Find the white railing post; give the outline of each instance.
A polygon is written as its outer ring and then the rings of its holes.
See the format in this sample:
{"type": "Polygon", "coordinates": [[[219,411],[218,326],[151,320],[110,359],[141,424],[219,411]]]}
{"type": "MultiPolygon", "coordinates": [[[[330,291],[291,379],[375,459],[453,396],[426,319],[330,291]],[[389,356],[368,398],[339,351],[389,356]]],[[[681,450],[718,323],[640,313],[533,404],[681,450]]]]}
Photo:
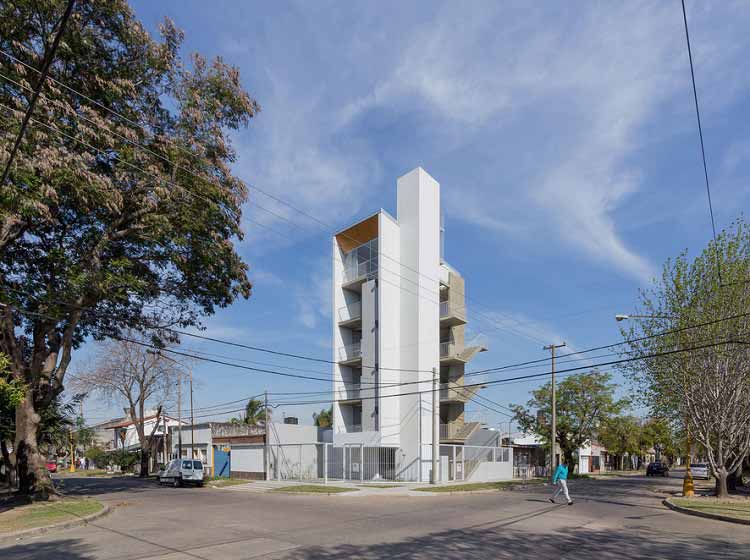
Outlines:
{"type": "MultiPolygon", "coordinates": [[[[493,463],[497,462],[497,453],[496,455],[497,448],[495,447],[493,447],[492,460],[493,463]]],[[[502,454],[501,455],[502,457],[502,454]]]]}
{"type": "Polygon", "coordinates": [[[364,481],[363,480],[364,464],[364,444],[360,443],[360,482],[364,481]]]}
{"type": "Polygon", "coordinates": [[[299,444],[298,449],[298,459],[299,459],[298,463],[299,475],[298,474],[299,481],[303,481],[302,474],[302,444],[299,444]]]}
{"type": "Polygon", "coordinates": [[[453,481],[457,480],[457,476],[456,475],[457,471],[456,458],[456,447],[454,444],[452,447],[452,451],[453,471],[453,481]]]}
{"type": "Polygon", "coordinates": [[[280,453],[281,453],[280,445],[276,445],[276,475],[277,481],[281,481],[281,457],[280,453]]]}
{"type": "Polygon", "coordinates": [[[328,484],[328,443],[324,443],[323,445],[324,455],[324,484],[328,484]]]}

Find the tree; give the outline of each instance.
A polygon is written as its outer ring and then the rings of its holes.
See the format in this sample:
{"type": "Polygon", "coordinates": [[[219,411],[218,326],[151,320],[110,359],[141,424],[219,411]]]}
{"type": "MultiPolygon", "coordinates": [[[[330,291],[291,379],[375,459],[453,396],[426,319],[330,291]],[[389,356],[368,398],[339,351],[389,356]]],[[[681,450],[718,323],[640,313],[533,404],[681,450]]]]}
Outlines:
{"type": "Polygon", "coordinates": [[[314,425],[320,428],[328,428],[332,426],[333,413],[332,406],[327,409],[323,409],[318,413],[313,413],[314,425]]]}
{"type": "Polygon", "coordinates": [[[661,277],[650,290],[640,292],[638,313],[652,318],[635,320],[624,333],[627,357],[643,357],[623,368],[638,388],[642,400],[654,414],[686,427],[690,436],[704,448],[712,471],[717,480],[716,494],[720,497],[728,496],[727,477],[739,469],[750,452],[750,318],[750,231],[740,218],[727,230],[723,231],[691,262],[685,253],[666,262],[661,277]]]}
{"type": "MultiPolygon", "coordinates": [[[[200,318],[251,294],[246,265],[235,251],[234,241],[242,238],[241,207],[247,196],[246,186],[230,170],[236,156],[226,132],[246,126],[260,107],[242,88],[238,71],[218,58],[211,62],[196,54],[184,65],[178,55],[183,35],[169,20],[161,26],[161,40],[152,39],[123,0],[77,3],[50,69],[50,75],[60,82],[47,81],[6,183],[0,186],[0,300],[8,305],[0,309],[0,350],[9,355],[12,377],[27,386],[26,397],[16,409],[16,449],[20,491],[41,499],[55,492],[38,448],[40,414],[64,389],[65,376],[75,350],[87,339],[119,338],[124,329],[200,326],[200,318]],[[87,100],[60,85],[85,93],[87,100]],[[113,108],[121,118],[104,109],[113,108]]],[[[0,103],[14,110],[0,109],[0,159],[5,159],[19,129],[20,117],[39,76],[30,68],[41,67],[66,2],[21,0],[0,4],[0,48],[30,66],[14,62],[3,66],[7,79],[0,86],[0,103]]]]}
{"type": "Polygon", "coordinates": [[[643,445],[646,449],[659,448],[661,455],[666,457],[671,464],[679,455],[680,450],[678,441],[675,434],[675,429],[669,421],[662,418],[649,418],[642,427],[641,432],[641,437],[643,445]]]}
{"type": "Polygon", "coordinates": [[[110,464],[111,459],[109,455],[105,450],[100,447],[96,446],[92,446],[87,449],[84,454],[85,458],[86,458],[98,468],[103,468],[110,464]]]}
{"type": "Polygon", "coordinates": [[[147,477],[154,432],[159,424],[165,405],[172,395],[175,385],[181,381],[180,366],[175,361],[145,347],[134,333],[128,333],[127,340],[113,341],[102,344],[98,358],[93,368],[78,375],[75,381],[75,388],[86,393],[97,393],[112,403],[124,403],[135,428],[140,446],[140,476],[147,477]],[[150,433],[146,433],[147,412],[154,407],[156,411],[154,424],[150,433]]]}
{"type": "Polygon", "coordinates": [[[12,442],[15,436],[15,409],[23,400],[25,396],[25,388],[22,383],[10,376],[8,357],[0,353],[0,446],[6,481],[9,485],[15,484],[15,464],[10,451],[13,447],[12,442]]]}
{"type": "Polygon", "coordinates": [[[599,427],[597,437],[598,441],[606,448],[608,452],[619,458],[619,470],[624,469],[624,459],[625,455],[634,456],[638,454],[640,450],[639,442],[641,429],[640,423],[636,417],[627,415],[629,416],[615,416],[604,419],[599,427]]]}
{"type": "MultiPolygon", "coordinates": [[[[616,385],[612,384],[610,374],[594,370],[590,372],[569,376],[559,383],[556,393],[557,429],[557,443],[566,462],[572,470],[577,463],[577,452],[580,447],[593,440],[599,425],[612,415],[617,414],[626,405],[625,401],[618,401],[613,397],[616,385]]],[[[526,432],[532,432],[540,436],[547,448],[551,448],[551,424],[548,420],[551,416],[551,383],[548,383],[532,392],[532,397],[525,407],[521,405],[512,405],[519,427],[526,432]]]]}
{"type": "Polygon", "coordinates": [[[254,426],[265,426],[266,418],[267,413],[269,420],[271,416],[271,409],[266,410],[263,401],[256,399],[250,399],[247,403],[245,409],[245,414],[242,420],[243,423],[254,426]]]}

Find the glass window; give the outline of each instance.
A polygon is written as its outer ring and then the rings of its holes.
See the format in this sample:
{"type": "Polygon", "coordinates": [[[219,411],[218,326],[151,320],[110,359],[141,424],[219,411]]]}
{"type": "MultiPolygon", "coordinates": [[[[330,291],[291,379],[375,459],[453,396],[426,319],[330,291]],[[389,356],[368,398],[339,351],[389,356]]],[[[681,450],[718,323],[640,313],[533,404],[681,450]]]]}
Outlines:
{"type": "Polygon", "coordinates": [[[193,461],[193,465],[194,469],[198,470],[202,470],[203,466],[201,461],[193,461]]]}
{"type": "Polygon", "coordinates": [[[184,460],[186,461],[182,461],[182,468],[185,469],[192,470],[192,461],[188,460],[184,460]]]}

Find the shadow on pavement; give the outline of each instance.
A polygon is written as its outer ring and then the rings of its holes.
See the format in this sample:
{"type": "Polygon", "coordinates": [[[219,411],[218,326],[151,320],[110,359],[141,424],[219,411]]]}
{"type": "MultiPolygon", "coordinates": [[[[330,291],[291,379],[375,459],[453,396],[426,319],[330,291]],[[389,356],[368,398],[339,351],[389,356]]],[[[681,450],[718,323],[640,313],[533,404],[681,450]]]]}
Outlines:
{"type": "Polygon", "coordinates": [[[2,556],[3,560],[28,560],[40,558],[56,558],[68,560],[92,560],[96,557],[89,551],[91,547],[83,544],[77,539],[68,539],[64,540],[58,540],[51,542],[35,542],[32,540],[2,550],[2,556]]]}
{"type": "Polygon", "coordinates": [[[135,492],[144,492],[156,490],[160,488],[159,484],[153,479],[148,478],[128,477],[98,478],[99,477],[67,477],[55,479],[56,488],[63,494],[68,497],[81,497],[86,496],[93,497],[105,494],[124,492],[131,494],[135,492]]]}
{"type": "Polygon", "coordinates": [[[582,529],[573,529],[540,534],[517,531],[495,531],[510,524],[501,522],[497,526],[478,529],[451,530],[397,542],[369,545],[341,545],[330,547],[297,548],[294,552],[294,558],[331,560],[356,558],[365,559],[397,558],[401,560],[435,558],[445,559],[482,558],[516,558],[567,557],[566,553],[571,552],[578,558],[617,559],[628,558],[703,558],[716,557],[717,551],[721,551],[721,558],[725,560],[747,560],[747,545],[728,542],[718,538],[694,537],[670,534],[662,540],[650,533],[647,538],[634,532],[601,531],[582,529]]]}

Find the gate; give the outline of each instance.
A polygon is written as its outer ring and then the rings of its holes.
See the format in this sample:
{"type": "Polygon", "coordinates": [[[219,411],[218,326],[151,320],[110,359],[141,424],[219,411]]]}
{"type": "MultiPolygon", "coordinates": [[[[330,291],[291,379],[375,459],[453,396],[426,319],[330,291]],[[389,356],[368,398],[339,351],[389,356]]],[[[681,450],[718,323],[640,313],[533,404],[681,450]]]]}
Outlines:
{"type": "Polygon", "coordinates": [[[229,478],[231,470],[231,451],[227,449],[214,446],[214,477],[229,478]]]}

